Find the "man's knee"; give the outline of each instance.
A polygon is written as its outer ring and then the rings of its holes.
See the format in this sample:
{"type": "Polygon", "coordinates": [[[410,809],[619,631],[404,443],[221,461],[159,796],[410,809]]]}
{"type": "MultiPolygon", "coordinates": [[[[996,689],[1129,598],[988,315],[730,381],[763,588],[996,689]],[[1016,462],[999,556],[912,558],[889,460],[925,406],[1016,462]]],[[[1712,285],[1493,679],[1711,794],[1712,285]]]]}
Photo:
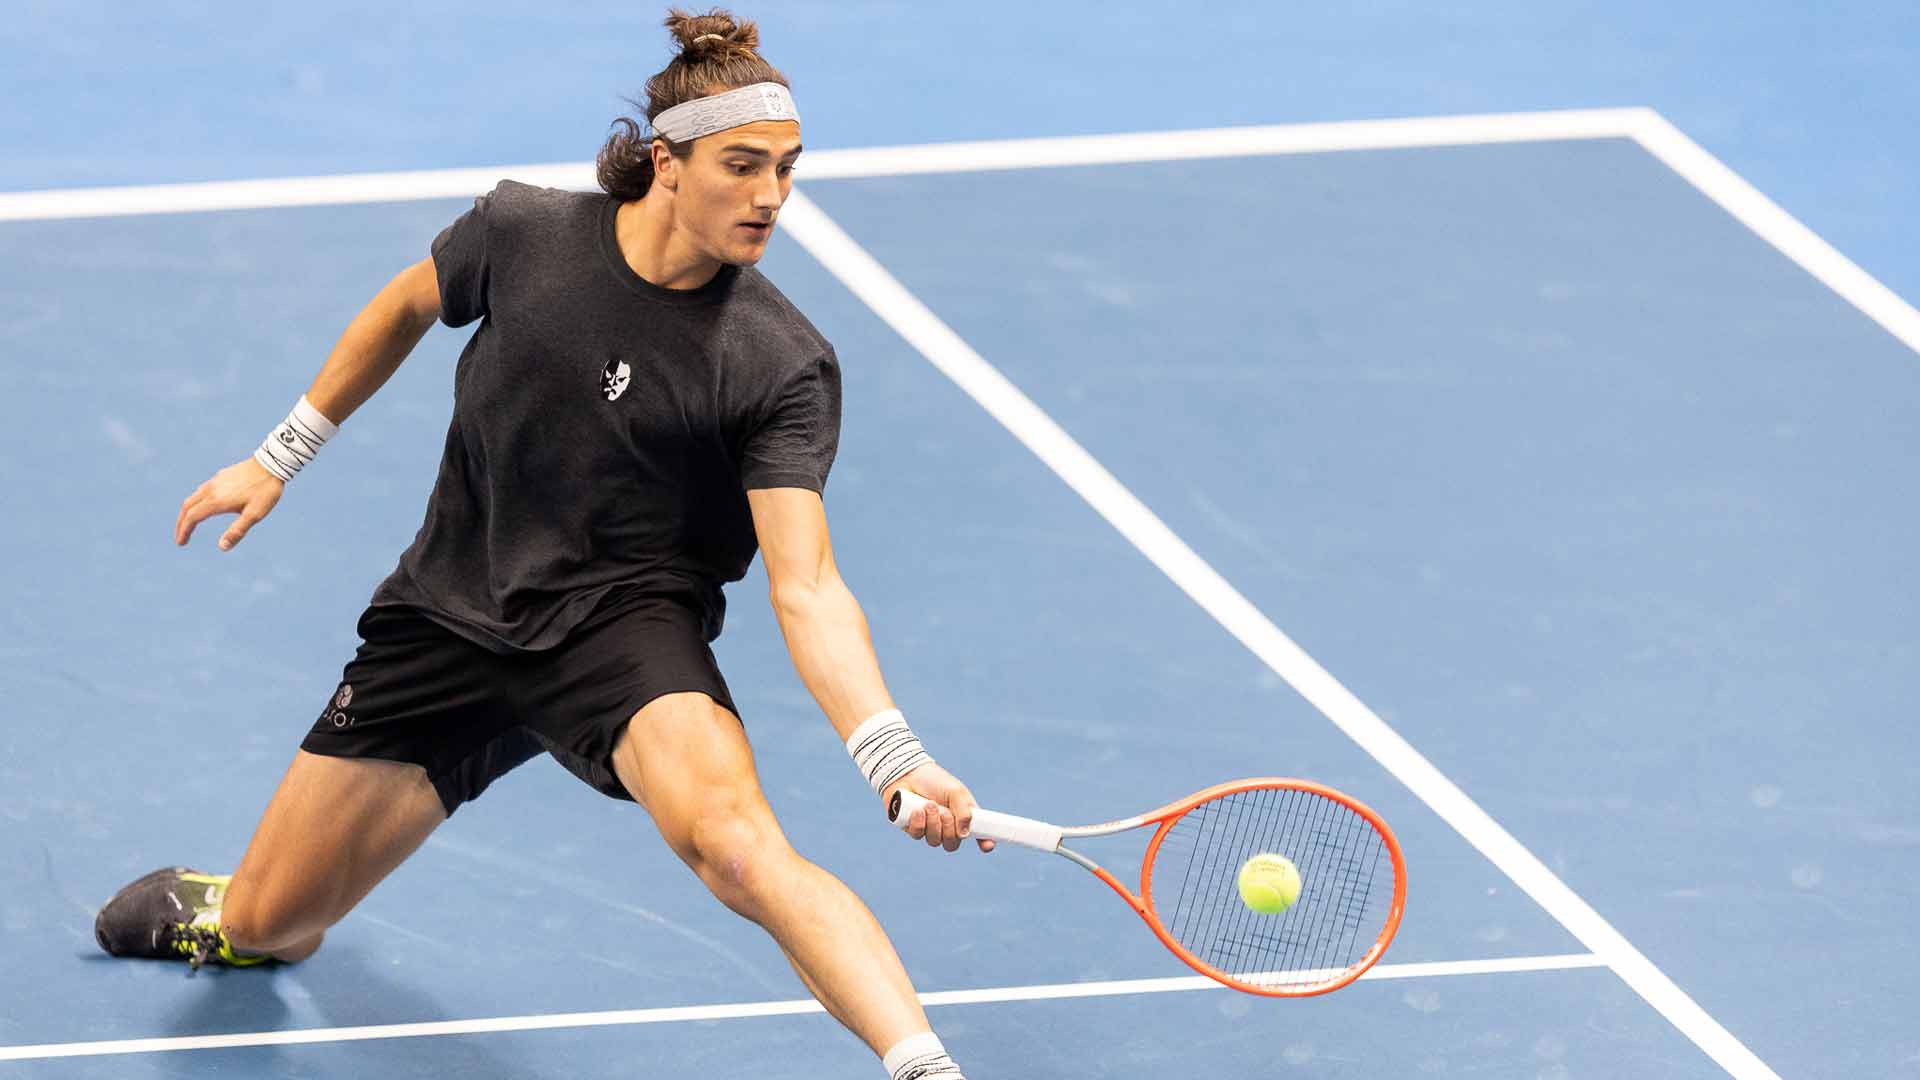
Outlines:
{"type": "Polygon", "coordinates": [[[286,948],[316,937],[339,918],[332,910],[337,904],[332,896],[307,894],[274,881],[236,874],[222,901],[221,925],[230,943],[237,949],[249,952],[270,952],[286,948]]]}
{"type": "Polygon", "coordinates": [[[718,809],[698,815],[688,829],[685,845],[678,845],[687,861],[716,897],[731,909],[749,919],[759,921],[769,894],[775,891],[793,853],[775,826],[757,816],[729,809],[718,809]]]}

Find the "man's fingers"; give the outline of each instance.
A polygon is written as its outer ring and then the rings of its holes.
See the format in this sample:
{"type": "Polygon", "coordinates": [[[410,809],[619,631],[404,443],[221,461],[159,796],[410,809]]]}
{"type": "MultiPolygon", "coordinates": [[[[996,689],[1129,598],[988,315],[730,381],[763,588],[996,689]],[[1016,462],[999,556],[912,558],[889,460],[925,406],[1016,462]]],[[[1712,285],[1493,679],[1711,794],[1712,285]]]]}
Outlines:
{"type": "Polygon", "coordinates": [[[219,542],[220,550],[229,550],[244,538],[252,527],[264,516],[265,511],[256,504],[250,504],[241,513],[238,519],[226,531],[219,542]]]}
{"type": "MultiPolygon", "coordinates": [[[[198,524],[207,519],[221,513],[226,513],[243,508],[224,504],[210,494],[182,510],[180,519],[176,525],[176,543],[182,545],[189,541],[198,524]]],[[[254,515],[253,520],[257,521],[264,513],[254,515]]],[[[223,547],[231,546],[223,538],[223,547]]],[[[246,522],[249,528],[252,522],[246,522]]],[[[246,529],[241,529],[243,535],[246,529]]]]}
{"type": "Polygon", "coordinates": [[[953,829],[950,811],[938,803],[933,803],[928,806],[928,825],[925,840],[931,846],[944,846],[953,829]]]}
{"type": "Polygon", "coordinates": [[[175,524],[175,544],[184,544],[190,536],[194,525],[200,519],[191,516],[194,509],[205,497],[208,485],[204,482],[182,500],[175,524]]]}
{"type": "Polygon", "coordinates": [[[965,838],[971,834],[975,805],[970,796],[964,792],[955,797],[953,810],[958,838],[965,838]]]}
{"type": "Polygon", "coordinates": [[[995,841],[989,839],[979,838],[976,842],[981,852],[986,853],[991,852],[997,846],[995,841]]]}
{"type": "Polygon", "coordinates": [[[216,512],[210,500],[200,498],[190,506],[183,508],[176,524],[175,540],[177,545],[185,545],[190,539],[192,534],[199,523],[216,512]]]}
{"type": "Polygon", "coordinates": [[[943,830],[942,835],[942,847],[949,852],[956,852],[962,840],[957,819],[950,809],[943,808],[942,813],[943,830]]]}

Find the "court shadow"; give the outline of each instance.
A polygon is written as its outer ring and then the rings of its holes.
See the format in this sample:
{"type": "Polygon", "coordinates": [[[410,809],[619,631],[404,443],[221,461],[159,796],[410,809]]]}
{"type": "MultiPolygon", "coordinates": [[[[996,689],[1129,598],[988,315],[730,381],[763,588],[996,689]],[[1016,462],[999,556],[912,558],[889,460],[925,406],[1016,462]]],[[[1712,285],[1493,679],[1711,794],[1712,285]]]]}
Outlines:
{"type": "MultiPolygon", "coordinates": [[[[184,978],[192,985],[186,1000],[165,1025],[166,1035],[187,1036],[328,1028],[352,1028],[450,1019],[432,995],[383,971],[381,962],[351,948],[329,947],[305,964],[241,970],[209,967],[184,978]]],[[[478,1079],[546,1076],[534,1061],[495,1052],[496,1034],[366,1039],[198,1050],[210,1064],[234,1065],[247,1075],[267,1077],[312,1075],[317,1063],[351,1061],[351,1071],[364,1076],[456,1075],[478,1079]]]]}
{"type": "MultiPolygon", "coordinates": [[[[368,954],[349,946],[329,955],[324,948],[314,959],[319,962],[301,974],[311,1007],[328,1027],[350,1027],[455,1020],[425,988],[397,977],[394,968],[377,954],[368,954]]],[[[499,1034],[401,1037],[336,1044],[331,1052],[349,1054],[366,1063],[366,1076],[454,1075],[482,1080],[550,1076],[534,1060],[504,1047],[499,1034]]]]}
{"type": "MultiPolygon", "coordinates": [[[[182,969],[181,978],[186,986],[181,1007],[173,1013],[165,1027],[166,1036],[185,1036],[278,1030],[286,1025],[292,1011],[284,996],[286,972],[272,967],[242,970],[208,966],[190,973],[182,969]]],[[[153,961],[180,968],[179,961],[153,961]]]]}

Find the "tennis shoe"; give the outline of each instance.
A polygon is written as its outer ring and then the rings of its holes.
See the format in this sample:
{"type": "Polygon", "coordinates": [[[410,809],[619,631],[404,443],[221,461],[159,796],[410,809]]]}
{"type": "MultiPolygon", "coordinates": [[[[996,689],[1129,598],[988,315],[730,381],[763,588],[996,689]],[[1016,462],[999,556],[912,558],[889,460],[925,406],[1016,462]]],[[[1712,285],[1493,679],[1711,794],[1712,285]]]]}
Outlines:
{"type": "Polygon", "coordinates": [[[172,867],[153,871],[120,890],[99,912],[95,924],[96,939],[103,950],[113,956],[188,960],[194,971],[207,962],[242,967],[266,962],[271,957],[238,955],[220,928],[221,907],[231,875],[210,875],[185,867],[172,867]]]}

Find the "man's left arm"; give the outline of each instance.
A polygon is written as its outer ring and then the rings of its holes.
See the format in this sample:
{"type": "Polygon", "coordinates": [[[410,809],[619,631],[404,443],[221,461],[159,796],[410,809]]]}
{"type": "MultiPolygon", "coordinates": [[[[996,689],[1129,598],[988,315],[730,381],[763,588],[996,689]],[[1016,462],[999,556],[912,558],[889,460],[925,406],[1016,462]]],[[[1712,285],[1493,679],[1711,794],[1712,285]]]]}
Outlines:
{"type": "MultiPolygon", "coordinates": [[[[801,488],[768,488],[748,491],[754,524],[770,584],[770,599],[796,670],[843,742],[864,723],[895,707],[882,677],[864,613],[840,576],[834,560],[824,506],[818,493],[801,488]]],[[[930,760],[886,785],[882,792],[883,801],[902,786],[934,802],[922,822],[918,813],[909,824],[908,834],[953,852],[970,830],[975,801],[964,784],[930,760]]],[[[992,841],[980,841],[982,850],[991,850],[992,841]]]]}

